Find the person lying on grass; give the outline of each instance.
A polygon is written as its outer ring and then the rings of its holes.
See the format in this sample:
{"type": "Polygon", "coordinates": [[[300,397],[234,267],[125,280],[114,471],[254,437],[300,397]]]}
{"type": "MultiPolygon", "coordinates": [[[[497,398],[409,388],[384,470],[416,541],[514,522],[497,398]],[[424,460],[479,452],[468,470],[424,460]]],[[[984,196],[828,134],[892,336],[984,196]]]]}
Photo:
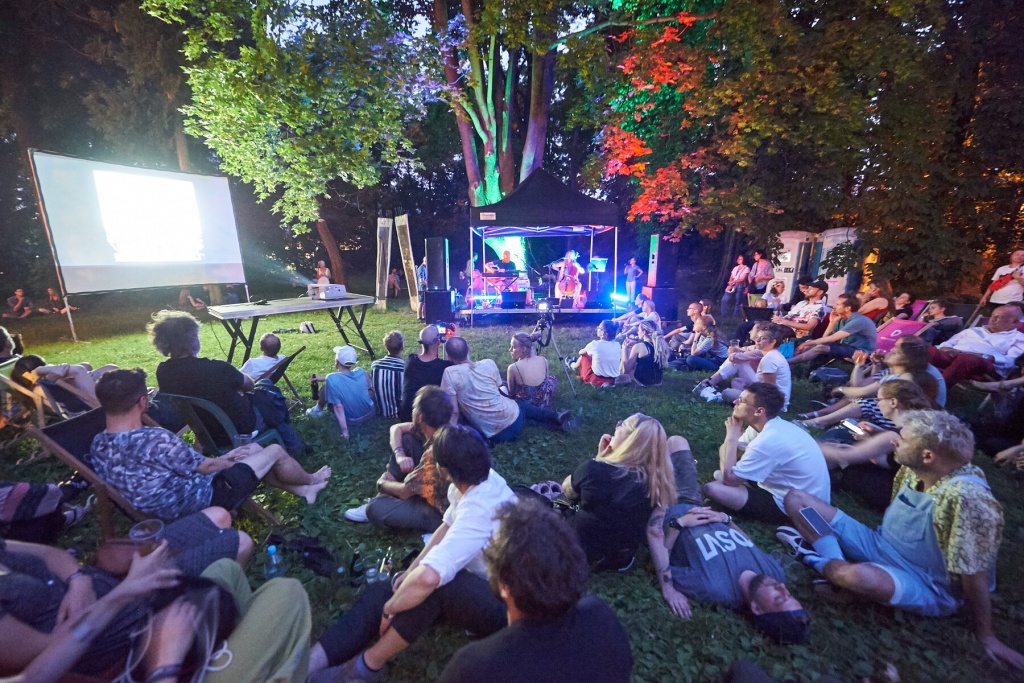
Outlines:
{"type": "Polygon", "coordinates": [[[253,443],[230,451],[219,457],[204,457],[167,429],[142,426],[142,417],[149,405],[145,373],[142,369],[108,371],[96,384],[97,397],[106,414],[106,429],[94,438],[90,453],[91,464],[99,477],[116,489],[139,511],[167,521],[176,519],[211,506],[234,510],[249,498],[261,480],[272,486],[304,498],[308,504],[313,504],[331,476],[331,467],[325,466],[314,473],[307,473],[281,446],[274,444],[265,448],[253,443]]]}

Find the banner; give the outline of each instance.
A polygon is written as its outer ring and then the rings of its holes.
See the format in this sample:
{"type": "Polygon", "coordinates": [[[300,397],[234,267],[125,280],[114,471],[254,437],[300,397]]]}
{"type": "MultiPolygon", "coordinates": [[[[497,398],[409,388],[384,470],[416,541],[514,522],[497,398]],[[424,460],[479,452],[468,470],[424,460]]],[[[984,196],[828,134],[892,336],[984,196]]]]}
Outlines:
{"type": "Polygon", "coordinates": [[[375,307],[383,312],[387,307],[388,284],[387,280],[390,269],[391,234],[392,218],[377,217],[377,263],[376,294],[377,300],[375,307]]]}
{"type": "Polygon", "coordinates": [[[403,214],[395,218],[395,224],[405,276],[409,289],[410,304],[412,311],[418,313],[420,305],[419,296],[419,280],[416,273],[416,267],[410,241],[408,214],[403,214]]]}

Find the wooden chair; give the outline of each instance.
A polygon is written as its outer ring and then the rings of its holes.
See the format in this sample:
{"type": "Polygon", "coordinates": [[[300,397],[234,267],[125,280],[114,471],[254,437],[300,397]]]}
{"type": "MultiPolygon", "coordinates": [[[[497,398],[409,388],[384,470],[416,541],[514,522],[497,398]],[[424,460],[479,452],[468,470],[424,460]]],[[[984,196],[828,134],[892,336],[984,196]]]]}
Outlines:
{"type": "MultiPolygon", "coordinates": [[[[212,402],[194,397],[165,393],[159,395],[170,401],[181,417],[189,426],[204,454],[211,456],[223,454],[233,449],[232,440],[238,433],[237,429],[223,410],[212,402]],[[227,437],[227,443],[219,443],[209,428],[211,422],[218,425],[227,437]]],[[[285,444],[276,429],[268,429],[254,438],[255,442],[264,446],[271,443],[285,444]]]]}
{"type": "Polygon", "coordinates": [[[89,482],[96,495],[103,536],[105,540],[114,537],[112,517],[114,505],[118,507],[133,521],[143,521],[148,516],[136,510],[116,489],[107,485],[86,462],[94,437],[105,429],[106,419],[102,409],[97,408],[80,415],[42,428],[32,425],[26,426],[26,433],[38,441],[41,447],[89,482]]]}
{"type": "Polygon", "coordinates": [[[304,345],[292,354],[281,360],[255,380],[257,382],[266,380],[276,385],[282,378],[293,395],[295,399],[287,399],[289,411],[297,407],[305,408],[305,403],[288,377],[286,371],[293,360],[307,348],[304,345]]]}

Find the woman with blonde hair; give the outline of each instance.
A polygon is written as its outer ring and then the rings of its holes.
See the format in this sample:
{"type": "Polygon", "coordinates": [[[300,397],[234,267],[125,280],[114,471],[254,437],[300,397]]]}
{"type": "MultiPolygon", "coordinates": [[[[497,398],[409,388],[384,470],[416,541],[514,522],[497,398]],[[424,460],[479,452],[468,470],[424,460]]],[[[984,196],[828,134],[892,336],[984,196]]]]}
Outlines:
{"type": "Polygon", "coordinates": [[[539,408],[549,408],[558,385],[557,378],[549,372],[549,366],[546,358],[535,354],[533,345],[536,340],[534,336],[522,332],[512,335],[509,351],[514,362],[508,366],[506,373],[507,385],[510,397],[517,401],[526,401],[539,408]]]}
{"type": "Polygon", "coordinates": [[[677,492],[669,451],[671,444],[661,424],[654,418],[637,412],[618,422],[613,434],[604,434],[599,441],[597,456],[580,465],[562,484],[563,493],[579,507],[567,520],[575,529],[586,554],[589,564],[597,570],[606,569],[622,570],[631,566],[636,552],[645,535],[646,525],[654,513],[676,503],[677,492]]]}
{"type": "Polygon", "coordinates": [[[650,321],[643,321],[638,328],[640,340],[630,348],[623,347],[623,352],[621,372],[615,383],[636,383],[642,386],[653,386],[661,383],[664,369],[667,364],[670,351],[669,347],[661,333],[660,325],[650,321]]]}

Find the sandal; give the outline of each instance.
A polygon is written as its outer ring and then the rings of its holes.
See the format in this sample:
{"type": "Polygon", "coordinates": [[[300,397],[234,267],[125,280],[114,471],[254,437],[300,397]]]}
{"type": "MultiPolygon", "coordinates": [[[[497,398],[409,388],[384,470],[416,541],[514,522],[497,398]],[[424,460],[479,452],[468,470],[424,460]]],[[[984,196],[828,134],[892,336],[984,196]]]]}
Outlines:
{"type": "Polygon", "coordinates": [[[92,508],[96,502],[95,494],[87,497],[85,504],[81,505],[72,505],[64,504],[63,509],[65,520],[65,528],[73,526],[79,523],[92,508]]]}
{"type": "Polygon", "coordinates": [[[553,500],[563,493],[561,485],[554,481],[547,481],[535,484],[530,487],[533,491],[551,500],[553,500]]]}

